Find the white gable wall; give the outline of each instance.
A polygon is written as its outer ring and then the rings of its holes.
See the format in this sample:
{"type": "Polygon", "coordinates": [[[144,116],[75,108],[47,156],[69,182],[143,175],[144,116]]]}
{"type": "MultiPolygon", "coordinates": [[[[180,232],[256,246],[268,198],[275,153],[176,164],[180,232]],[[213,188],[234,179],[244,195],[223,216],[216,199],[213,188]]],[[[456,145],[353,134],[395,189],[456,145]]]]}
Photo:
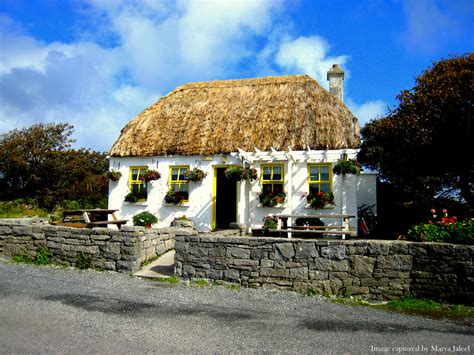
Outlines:
{"type": "MultiPolygon", "coordinates": [[[[185,215],[194,222],[196,228],[201,231],[211,231],[213,212],[212,198],[214,185],[214,166],[241,164],[240,158],[244,158],[243,154],[234,153],[227,155],[215,155],[210,157],[198,156],[181,156],[134,158],[110,158],[110,168],[121,172],[123,177],[117,182],[109,182],[109,208],[120,210],[116,213],[120,219],[128,219],[131,226],[133,215],[146,210],[157,216],[159,220],[155,227],[168,227],[174,218],[185,215]],[[183,206],[165,205],[164,198],[169,188],[168,183],[169,167],[177,165],[187,165],[192,169],[196,167],[209,174],[202,182],[196,183],[190,182],[190,201],[183,206]],[[148,183],[148,197],[146,202],[126,203],[123,198],[129,193],[128,177],[131,166],[146,166],[161,173],[161,179],[148,183]]],[[[335,206],[319,210],[307,207],[306,198],[308,191],[308,164],[329,163],[335,164],[343,152],[348,154],[349,159],[355,158],[356,150],[331,151],[292,152],[288,154],[264,152],[245,154],[245,160],[252,162],[252,166],[257,170],[260,179],[261,164],[284,164],[284,189],[287,195],[287,201],[280,206],[274,208],[260,207],[258,196],[261,188],[259,179],[252,182],[244,181],[238,183],[238,222],[244,224],[249,228],[258,228],[262,226],[264,217],[270,214],[350,214],[357,215],[358,195],[359,191],[365,203],[375,197],[375,184],[375,180],[361,178],[351,175],[332,175],[332,186],[335,197],[335,206]]],[[[336,220],[323,220],[328,224],[341,223],[336,220]]],[[[353,227],[357,226],[357,222],[354,218],[351,223],[353,227]]]]}

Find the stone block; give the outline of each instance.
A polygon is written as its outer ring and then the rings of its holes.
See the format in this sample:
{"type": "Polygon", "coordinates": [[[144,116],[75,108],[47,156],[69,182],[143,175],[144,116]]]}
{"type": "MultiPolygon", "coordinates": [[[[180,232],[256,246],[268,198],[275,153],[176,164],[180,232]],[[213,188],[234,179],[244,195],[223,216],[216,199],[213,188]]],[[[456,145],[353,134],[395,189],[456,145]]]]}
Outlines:
{"type": "Polygon", "coordinates": [[[232,264],[239,266],[257,266],[259,265],[259,261],[258,260],[244,259],[233,259],[232,264]]]}
{"type": "Polygon", "coordinates": [[[295,253],[294,243],[277,243],[275,246],[276,252],[277,250],[276,257],[280,256],[285,260],[290,260],[294,257],[295,253]]]}
{"type": "Polygon", "coordinates": [[[292,286],[293,282],[293,281],[286,278],[281,278],[266,277],[262,278],[262,284],[270,285],[283,286],[292,286]]]}
{"type": "Polygon", "coordinates": [[[346,288],[347,292],[348,292],[353,295],[366,295],[370,293],[369,288],[369,287],[350,286],[347,286],[346,288]]]}
{"type": "Polygon", "coordinates": [[[269,268],[261,268],[260,271],[260,275],[263,277],[267,277],[284,278],[288,278],[289,276],[289,269],[269,268]]]}
{"type": "Polygon", "coordinates": [[[379,286],[384,287],[388,286],[389,280],[387,277],[377,278],[373,277],[371,278],[361,278],[360,281],[360,286],[371,287],[379,286]]]}
{"type": "Polygon", "coordinates": [[[348,272],[330,272],[328,276],[329,276],[329,280],[345,280],[349,278],[349,276],[348,272]]]}
{"type": "Polygon", "coordinates": [[[249,259],[250,257],[250,249],[246,248],[245,249],[241,247],[231,247],[227,248],[226,256],[240,259],[249,259]]]}
{"type": "Polygon", "coordinates": [[[300,267],[298,268],[290,268],[289,277],[292,279],[303,280],[307,280],[308,278],[308,268],[306,267],[300,267]]]}
{"type": "Polygon", "coordinates": [[[314,270],[325,271],[348,271],[349,269],[349,264],[348,260],[332,260],[321,258],[316,258],[313,264],[310,264],[310,269],[314,270]]]}
{"type": "Polygon", "coordinates": [[[183,265],[182,270],[184,278],[185,277],[192,277],[194,276],[196,272],[195,268],[191,265],[183,265]]]}
{"type": "Polygon", "coordinates": [[[324,294],[326,293],[330,294],[332,292],[331,287],[330,281],[328,280],[321,280],[323,281],[317,280],[311,282],[309,288],[314,291],[324,294]]]}
{"type": "Polygon", "coordinates": [[[263,250],[255,249],[250,249],[250,258],[253,259],[258,260],[266,258],[268,254],[269,253],[263,250]]]}
{"type": "Polygon", "coordinates": [[[115,271],[116,269],[116,262],[114,261],[105,261],[103,265],[103,266],[105,270],[110,270],[115,271]]]}
{"type": "Polygon", "coordinates": [[[261,259],[260,262],[260,266],[266,268],[272,268],[274,266],[274,262],[273,260],[265,259],[261,259]]]}
{"type": "Polygon", "coordinates": [[[321,247],[321,257],[328,259],[335,260],[342,260],[346,258],[347,257],[346,252],[346,247],[343,245],[337,245],[333,246],[321,247]]]}
{"type": "Polygon", "coordinates": [[[116,270],[120,272],[132,272],[138,270],[140,266],[140,263],[137,261],[125,261],[121,260],[116,263],[116,270]]]}
{"type": "Polygon", "coordinates": [[[224,271],[224,279],[227,280],[238,282],[240,282],[240,274],[238,270],[233,269],[229,269],[224,271]]]}
{"type": "Polygon", "coordinates": [[[120,243],[116,242],[110,242],[106,244],[105,251],[109,253],[120,254],[121,248],[121,247],[120,243]]]}
{"type": "Polygon", "coordinates": [[[310,280],[328,280],[329,276],[329,272],[327,271],[309,270],[309,271],[308,275],[310,280]]]}
{"type": "Polygon", "coordinates": [[[139,255],[139,249],[138,245],[130,246],[121,245],[121,253],[127,255],[139,255]]]}
{"type": "Polygon", "coordinates": [[[296,248],[295,257],[297,259],[307,259],[311,260],[314,258],[319,256],[314,243],[312,242],[300,242],[296,244],[296,248]]]}
{"type": "Polygon", "coordinates": [[[386,242],[369,242],[368,245],[368,252],[370,256],[387,255],[388,255],[390,245],[386,242]]]}
{"type": "Polygon", "coordinates": [[[373,257],[361,256],[351,256],[349,257],[352,273],[354,275],[360,277],[371,277],[374,269],[375,260],[377,260],[373,257]]]}
{"type": "Polygon", "coordinates": [[[90,254],[99,254],[99,250],[98,246],[94,246],[78,245],[73,245],[75,246],[71,246],[71,251],[73,251],[77,253],[81,253],[79,252],[90,254]]]}
{"type": "Polygon", "coordinates": [[[398,255],[378,256],[376,266],[378,269],[390,270],[401,271],[407,271],[412,269],[412,261],[413,257],[410,255],[404,255],[396,254],[398,255]]]}

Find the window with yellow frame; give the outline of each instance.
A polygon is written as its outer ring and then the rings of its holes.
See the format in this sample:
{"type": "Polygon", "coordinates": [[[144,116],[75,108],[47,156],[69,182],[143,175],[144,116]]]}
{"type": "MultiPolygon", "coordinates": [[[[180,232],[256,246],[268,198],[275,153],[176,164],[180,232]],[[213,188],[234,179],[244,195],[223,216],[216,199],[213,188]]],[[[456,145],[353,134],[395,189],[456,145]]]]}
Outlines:
{"type": "Polygon", "coordinates": [[[314,195],[320,192],[331,192],[331,179],[332,181],[331,172],[331,164],[309,164],[308,167],[308,175],[309,193],[314,195]]]}
{"type": "Polygon", "coordinates": [[[130,167],[129,180],[130,191],[138,198],[138,201],[145,201],[147,198],[147,184],[144,179],[144,174],[148,167],[144,166],[138,167],[130,167]]]}
{"type": "Polygon", "coordinates": [[[269,192],[280,193],[284,192],[283,186],[284,186],[284,165],[261,165],[261,180],[262,192],[265,193],[269,192]]]}
{"type": "Polygon", "coordinates": [[[189,181],[185,179],[185,175],[189,170],[189,166],[171,166],[170,169],[169,182],[169,186],[170,190],[175,191],[181,191],[189,193],[189,181]]]}

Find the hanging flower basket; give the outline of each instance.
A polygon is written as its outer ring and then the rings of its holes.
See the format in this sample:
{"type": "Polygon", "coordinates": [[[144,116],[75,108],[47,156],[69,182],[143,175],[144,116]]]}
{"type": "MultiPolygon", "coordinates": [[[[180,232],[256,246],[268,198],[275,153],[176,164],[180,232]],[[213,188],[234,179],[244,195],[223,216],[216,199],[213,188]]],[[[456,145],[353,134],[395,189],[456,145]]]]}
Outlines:
{"type": "Polygon", "coordinates": [[[142,177],[145,182],[148,182],[160,179],[161,178],[161,174],[158,171],[154,170],[146,170],[142,177]]]}
{"type": "Polygon", "coordinates": [[[189,193],[186,191],[177,191],[169,190],[165,196],[165,202],[169,204],[173,204],[180,205],[189,198],[189,193]]]}
{"type": "Polygon", "coordinates": [[[355,160],[351,159],[349,160],[339,160],[333,169],[334,174],[338,175],[343,174],[341,175],[352,174],[356,174],[358,175],[362,170],[360,163],[355,160]]]}
{"type": "Polygon", "coordinates": [[[286,201],[286,194],[283,192],[277,192],[270,191],[266,192],[263,192],[259,194],[259,200],[263,207],[273,207],[286,201]]]}
{"type": "Polygon", "coordinates": [[[116,182],[114,181],[118,181],[122,175],[120,171],[112,170],[108,171],[107,170],[104,174],[105,177],[110,180],[116,182]]]}
{"type": "Polygon", "coordinates": [[[307,199],[308,204],[312,207],[316,209],[321,209],[328,205],[330,205],[334,204],[334,194],[331,192],[319,192],[315,194],[312,193],[308,194],[307,199]]]}
{"type": "Polygon", "coordinates": [[[239,165],[240,166],[233,166],[226,169],[225,174],[226,178],[230,179],[231,180],[238,181],[247,180],[252,181],[257,179],[257,173],[256,169],[248,167],[244,167],[239,165]]]}
{"type": "Polygon", "coordinates": [[[184,179],[188,181],[195,182],[199,182],[203,180],[207,175],[207,173],[206,173],[200,169],[196,168],[192,169],[194,170],[187,171],[184,175],[184,179]]]}

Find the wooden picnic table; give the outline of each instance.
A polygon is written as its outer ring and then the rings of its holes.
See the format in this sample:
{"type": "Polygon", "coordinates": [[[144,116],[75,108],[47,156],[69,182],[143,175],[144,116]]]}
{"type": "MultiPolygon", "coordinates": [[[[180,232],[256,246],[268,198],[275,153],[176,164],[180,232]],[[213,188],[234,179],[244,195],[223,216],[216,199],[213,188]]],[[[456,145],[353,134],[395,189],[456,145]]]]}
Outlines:
{"type": "Polygon", "coordinates": [[[355,215],[343,214],[313,214],[309,215],[305,214],[281,214],[272,216],[278,219],[277,229],[268,230],[271,233],[286,233],[288,238],[291,238],[291,232],[312,235],[310,234],[319,235],[341,235],[342,239],[346,239],[346,236],[356,236],[357,234],[356,230],[350,227],[350,220],[356,217],[355,215]],[[292,218],[297,219],[301,218],[304,219],[339,219],[343,222],[339,225],[327,226],[316,226],[308,225],[300,226],[292,225],[292,218]]]}
{"type": "Polygon", "coordinates": [[[86,224],[86,227],[90,228],[103,226],[107,227],[110,223],[111,224],[117,225],[118,229],[120,229],[122,225],[127,223],[129,220],[118,220],[114,213],[118,211],[117,209],[80,209],[78,210],[67,210],[63,211],[62,218],[60,222],[61,223],[82,222],[86,224]],[[108,221],[108,215],[110,215],[112,219],[108,221]]]}

